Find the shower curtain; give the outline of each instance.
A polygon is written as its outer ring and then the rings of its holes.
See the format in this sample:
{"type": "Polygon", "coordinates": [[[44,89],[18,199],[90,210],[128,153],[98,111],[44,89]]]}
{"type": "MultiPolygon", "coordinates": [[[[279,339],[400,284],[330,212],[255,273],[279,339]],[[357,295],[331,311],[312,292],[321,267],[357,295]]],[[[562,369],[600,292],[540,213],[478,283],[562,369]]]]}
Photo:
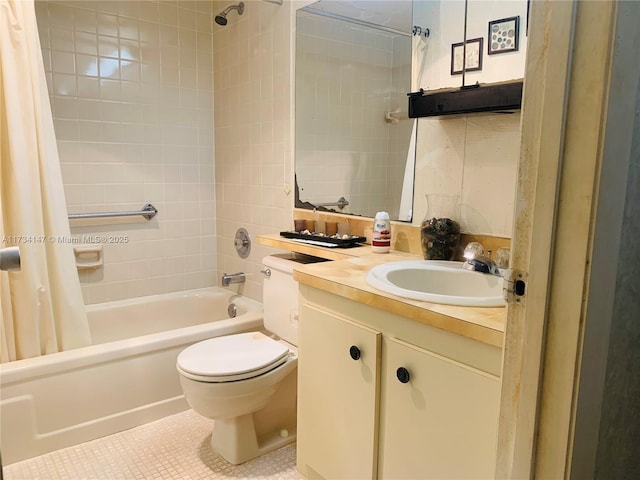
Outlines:
{"type": "Polygon", "coordinates": [[[1,331],[0,358],[2,362],[37,356],[90,344],[90,335],[72,247],[68,241],[70,233],[60,167],[38,34],[33,0],[0,0],[0,247],[18,245],[21,251],[22,269],[17,272],[0,272],[0,325],[1,331]]]}

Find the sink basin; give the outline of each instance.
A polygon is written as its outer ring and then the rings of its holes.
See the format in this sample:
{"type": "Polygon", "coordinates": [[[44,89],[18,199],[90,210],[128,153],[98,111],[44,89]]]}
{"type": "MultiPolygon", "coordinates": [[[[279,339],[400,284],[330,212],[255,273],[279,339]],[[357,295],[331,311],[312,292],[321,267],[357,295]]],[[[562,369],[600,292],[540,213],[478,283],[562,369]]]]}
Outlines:
{"type": "Polygon", "coordinates": [[[503,277],[462,269],[463,262],[428,260],[410,261],[390,262],[374,267],[367,273],[366,278],[367,283],[377,289],[399,296],[411,299],[450,305],[485,307],[502,307],[506,305],[502,297],[503,277]]]}

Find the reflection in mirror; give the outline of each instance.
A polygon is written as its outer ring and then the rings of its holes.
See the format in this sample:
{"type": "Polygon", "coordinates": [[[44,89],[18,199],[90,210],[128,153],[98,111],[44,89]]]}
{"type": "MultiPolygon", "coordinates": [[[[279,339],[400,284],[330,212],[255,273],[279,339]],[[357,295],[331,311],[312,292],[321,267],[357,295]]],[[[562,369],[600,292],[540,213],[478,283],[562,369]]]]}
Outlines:
{"type": "Polygon", "coordinates": [[[385,1],[320,1],[297,11],[296,38],[296,127],[295,167],[298,191],[297,206],[313,207],[323,204],[334,211],[373,217],[377,211],[387,211],[392,219],[411,221],[412,215],[415,151],[415,121],[407,118],[407,94],[411,87],[411,44],[412,2],[403,0],[385,1]],[[342,197],[349,205],[335,206],[342,197]]]}
{"type": "Polygon", "coordinates": [[[484,83],[498,82],[523,78],[525,69],[527,38],[527,30],[528,2],[524,0],[516,0],[507,2],[492,0],[476,0],[468,2],[467,20],[467,39],[485,37],[484,50],[481,54],[484,58],[482,69],[477,71],[469,72],[465,75],[464,85],[472,85],[477,82],[484,83]]]}
{"type": "Polygon", "coordinates": [[[448,0],[444,1],[413,1],[413,20],[416,25],[429,25],[430,29],[429,39],[418,37],[413,40],[413,63],[411,92],[417,92],[422,88],[426,90],[432,90],[462,86],[461,74],[451,75],[451,59],[450,55],[453,44],[463,41],[464,35],[465,0],[448,0]]]}
{"type": "Polygon", "coordinates": [[[526,55],[527,34],[527,0],[447,0],[445,1],[413,1],[413,20],[415,24],[430,23],[431,31],[428,42],[414,43],[413,48],[412,93],[420,90],[431,91],[438,89],[499,82],[523,78],[526,55]],[[463,75],[463,39],[468,40],[464,50],[465,59],[463,75]],[[490,26],[494,26],[496,31],[489,32],[490,26]],[[513,18],[513,22],[499,22],[513,18]],[[517,24],[520,28],[513,28],[517,24]]]}

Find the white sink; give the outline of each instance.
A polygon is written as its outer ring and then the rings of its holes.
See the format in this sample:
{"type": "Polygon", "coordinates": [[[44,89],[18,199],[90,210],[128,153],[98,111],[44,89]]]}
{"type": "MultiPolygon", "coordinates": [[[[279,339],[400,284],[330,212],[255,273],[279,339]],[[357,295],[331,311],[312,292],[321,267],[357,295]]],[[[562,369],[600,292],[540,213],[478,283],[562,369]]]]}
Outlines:
{"type": "Polygon", "coordinates": [[[435,303],[451,305],[485,307],[504,307],[505,303],[502,296],[503,278],[498,276],[462,269],[463,262],[438,261],[434,260],[418,260],[412,261],[389,262],[372,268],[366,275],[366,281],[373,287],[388,293],[407,298],[435,303]]]}

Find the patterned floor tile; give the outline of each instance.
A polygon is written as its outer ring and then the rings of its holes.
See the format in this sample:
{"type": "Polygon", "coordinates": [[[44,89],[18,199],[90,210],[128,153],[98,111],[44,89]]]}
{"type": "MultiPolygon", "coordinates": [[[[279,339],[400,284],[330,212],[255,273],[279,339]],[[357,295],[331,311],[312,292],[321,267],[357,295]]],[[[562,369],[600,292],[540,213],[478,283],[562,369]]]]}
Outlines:
{"type": "Polygon", "coordinates": [[[63,449],[4,467],[4,480],[77,480],[81,479],[112,480],[215,480],[223,479],[282,480],[300,480],[304,478],[295,471],[295,445],[290,445],[243,464],[235,466],[228,463],[211,448],[210,443],[213,422],[190,410],[142,426],[79,445],[63,449]]]}

